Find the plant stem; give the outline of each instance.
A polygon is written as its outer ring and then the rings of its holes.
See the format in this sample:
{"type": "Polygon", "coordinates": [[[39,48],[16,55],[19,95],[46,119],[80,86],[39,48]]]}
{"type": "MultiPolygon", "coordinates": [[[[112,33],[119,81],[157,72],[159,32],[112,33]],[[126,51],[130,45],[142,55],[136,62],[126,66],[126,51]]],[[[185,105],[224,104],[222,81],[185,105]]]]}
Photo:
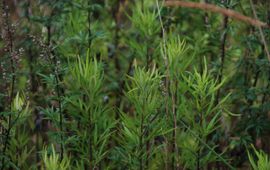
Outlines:
{"type": "MultiPolygon", "coordinates": [[[[151,144],[150,138],[148,141],[147,139],[146,146],[146,160],[145,167],[148,167],[150,154],[151,144]]],[[[146,130],[146,134],[144,135],[148,136],[149,135],[149,131],[147,130],[146,130]]],[[[147,127],[145,129],[149,129],[147,127]]]]}
{"type": "Polygon", "coordinates": [[[90,7],[91,5],[90,0],[88,0],[88,2],[87,7],[88,5],[87,15],[88,29],[88,39],[89,37],[88,42],[88,47],[90,50],[92,42],[92,38],[91,35],[92,37],[91,26],[91,11],[90,7]]]}
{"type": "Polygon", "coordinates": [[[140,129],[140,134],[141,132],[139,142],[140,153],[139,156],[140,168],[138,169],[143,170],[143,144],[144,130],[144,117],[143,112],[141,116],[140,129]]]}
{"type": "MultiPolygon", "coordinates": [[[[222,36],[221,43],[221,63],[219,71],[217,80],[218,82],[218,84],[220,84],[222,80],[223,76],[224,65],[226,53],[226,44],[227,36],[228,22],[228,18],[229,20],[228,16],[224,16],[223,21],[223,30],[224,32],[222,36]]],[[[216,105],[218,105],[220,96],[220,92],[221,88],[220,87],[217,91],[216,95],[215,104],[216,105]]],[[[218,161],[216,164],[217,169],[220,169],[220,165],[218,161]]],[[[227,6],[229,3],[229,0],[224,0],[226,1],[222,3],[226,3],[227,6]]],[[[219,145],[217,149],[219,149],[220,146],[219,145]]],[[[225,7],[227,8],[229,7],[225,7]]]]}
{"type": "MultiPolygon", "coordinates": [[[[174,94],[171,95],[172,105],[173,121],[173,127],[172,144],[172,169],[174,170],[175,168],[175,166],[177,170],[178,168],[178,162],[176,158],[174,158],[178,156],[177,147],[177,141],[176,143],[177,137],[176,138],[177,130],[177,119],[176,110],[177,100],[176,102],[177,98],[177,90],[176,90],[174,94]],[[176,166],[175,165],[176,163],[176,166]]],[[[178,83],[179,82],[175,81],[170,83],[174,84],[176,89],[177,89],[178,84],[178,83]]]]}
{"type": "MultiPolygon", "coordinates": [[[[228,16],[224,16],[223,21],[223,28],[224,32],[222,36],[221,47],[221,63],[219,72],[218,77],[218,84],[220,84],[222,80],[223,76],[223,72],[225,59],[226,53],[226,44],[227,36],[228,20],[228,16]]],[[[217,91],[215,103],[217,105],[219,102],[220,93],[220,89],[217,90],[217,91]]]]}
{"type": "Polygon", "coordinates": [[[39,140],[40,142],[39,138],[40,140],[39,130],[37,130],[36,137],[36,159],[37,169],[40,170],[40,168],[41,168],[39,164],[40,160],[39,153],[40,150],[39,145],[39,140]]]}
{"type": "MultiPolygon", "coordinates": [[[[60,84],[61,78],[59,74],[57,59],[55,55],[54,54],[53,50],[51,50],[49,51],[52,56],[54,68],[53,70],[56,83],[56,87],[57,99],[59,110],[59,116],[60,134],[60,139],[61,137],[60,146],[60,160],[64,159],[63,158],[64,149],[63,140],[63,115],[62,110],[61,93],[60,84]]],[[[51,40],[51,28],[50,23],[47,27],[48,32],[47,39],[48,37],[47,42],[48,47],[50,50],[51,40]]]]}
{"type": "Polygon", "coordinates": [[[89,123],[88,121],[89,125],[89,133],[88,131],[89,135],[89,170],[93,170],[92,159],[93,159],[92,156],[93,158],[92,149],[92,141],[91,137],[92,129],[91,117],[91,113],[89,111],[88,117],[89,121],[88,119],[89,123]]]}
{"type": "MultiPolygon", "coordinates": [[[[165,97],[166,97],[165,106],[166,104],[165,109],[166,117],[169,121],[169,102],[168,104],[169,98],[169,67],[167,54],[166,45],[166,33],[162,19],[161,14],[160,6],[158,0],[156,0],[156,4],[158,12],[158,16],[161,28],[162,34],[162,47],[164,51],[163,55],[163,59],[165,64],[166,71],[165,72],[165,88],[166,92],[165,97]]],[[[168,157],[170,149],[169,142],[168,142],[166,146],[166,157],[165,170],[169,169],[169,157],[168,157]]]]}
{"type": "MultiPolygon", "coordinates": [[[[3,0],[2,3],[3,7],[2,7],[4,15],[5,15],[4,19],[5,29],[7,35],[6,40],[8,44],[7,45],[8,50],[10,57],[11,75],[11,90],[9,96],[9,109],[11,112],[12,108],[12,103],[14,95],[15,77],[15,67],[13,57],[13,37],[11,27],[9,20],[9,12],[7,8],[5,0],[3,0]]],[[[4,156],[6,155],[6,151],[8,147],[9,143],[9,137],[12,126],[11,125],[12,120],[11,113],[8,117],[8,128],[5,135],[5,140],[3,150],[2,152],[4,156]]],[[[1,170],[3,170],[5,166],[5,159],[3,156],[1,163],[2,161],[2,165],[1,170]]]]}
{"type": "MultiPolygon", "coordinates": [[[[254,89],[257,85],[258,79],[259,81],[259,76],[261,72],[259,68],[255,68],[255,74],[254,81],[252,86],[254,89]]],[[[248,106],[251,107],[252,106],[254,102],[257,98],[253,100],[252,99],[248,99],[248,106]]],[[[251,111],[250,109],[249,112],[251,111]]]]}
{"type": "MultiPolygon", "coordinates": [[[[120,22],[119,19],[118,15],[120,11],[121,2],[122,1],[118,0],[116,6],[115,10],[112,12],[113,14],[114,21],[116,26],[115,27],[115,32],[114,43],[115,51],[113,55],[114,63],[116,71],[116,74],[119,74],[121,70],[121,68],[118,55],[119,37],[120,26],[119,23],[120,22]]],[[[124,86],[124,82],[122,79],[122,83],[120,79],[119,84],[119,88],[116,93],[116,108],[119,108],[121,104],[123,92],[122,90],[124,86]]],[[[117,112],[115,116],[116,120],[119,120],[119,113],[117,112]]],[[[127,73],[128,74],[131,68],[131,65],[127,73]]],[[[132,61],[131,64],[132,66],[132,61]]]]}
{"type": "MultiPolygon", "coordinates": [[[[266,101],[268,94],[266,91],[263,96],[261,104],[262,103],[263,105],[266,101]]],[[[269,72],[267,87],[266,85],[266,89],[269,89],[270,87],[270,74],[269,72]]]]}
{"type": "Polygon", "coordinates": [[[196,166],[197,168],[195,169],[200,170],[200,149],[198,149],[197,154],[196,166]]]}
{"type": "MultiPolygon", "coordinates": [[[[209,22],[209,18],[207,10],[204,15],[204,25],[207,30],[208,28],[209,22]]],[[[205,2],[207,5],[208,1],[209,0],[204,0],[204,4],[205,2]]]]}
{"type": "Polygon", "coordinates": [[[149,54],[148,40],[148,38],[145,45],[146,45],[146,69],[148,70],[150,66],[150,61],[151,63],[150,59],[151,61],[149,54]]]}

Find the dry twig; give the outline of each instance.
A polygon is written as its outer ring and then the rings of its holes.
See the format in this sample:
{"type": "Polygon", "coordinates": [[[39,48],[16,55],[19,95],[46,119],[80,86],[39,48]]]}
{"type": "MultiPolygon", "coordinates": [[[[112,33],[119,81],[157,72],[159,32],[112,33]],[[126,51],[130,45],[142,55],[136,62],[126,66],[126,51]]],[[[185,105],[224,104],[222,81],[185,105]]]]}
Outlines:
{"type": "Polygon", "coordinates": [[[184,1],[168,0],[170,1],[165,1],[165,6],[170,7],[179,6],[191,8],[195,8],[205,10],[211,12],[219,13],[237,20],[245,22],[255,26],[260,27],[270,28],[270,27],[268,24],[256,19],[251,18],[243,15],[233,10],[222,8],[215,5],[204,3],[188,2],[184,1]]]}

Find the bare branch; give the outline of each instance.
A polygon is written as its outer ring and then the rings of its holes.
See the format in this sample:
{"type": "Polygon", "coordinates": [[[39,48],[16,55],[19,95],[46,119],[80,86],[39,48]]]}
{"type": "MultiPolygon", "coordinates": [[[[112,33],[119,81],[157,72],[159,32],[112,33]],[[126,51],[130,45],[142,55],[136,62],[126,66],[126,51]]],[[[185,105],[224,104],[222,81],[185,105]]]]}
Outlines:
{"type": "MultiPolygon", "coordinates": [[[[264,34],[261,26],[258,26],[259,32],[260,32],[261,40],[264,46],[265,51],[269,62],[270,62],[270,54],[268,48],[267,42],[266,42],[264,34]]],[[[252,0],[250,0],[250,4],[253,12],[253,14],[256,20],[258,20],[257,13],[252,0]]]]}
{"type": "Polygon", "coordinates": [[[205,10],[211,12],[219,13],[224,15],[235,19],[241,21],[245,22],[258,27],[262,27],[269,28],[270,30],[270,26],[268,24],[256,19],[251,18],[243,15],[233,10],[222,8],[215,5],[204,3],[188,2],[184,1],[168,0],[170,1],[165,1],[165,6],[170,7],[179,6],[191,8],[195,8],[205,10]]]}

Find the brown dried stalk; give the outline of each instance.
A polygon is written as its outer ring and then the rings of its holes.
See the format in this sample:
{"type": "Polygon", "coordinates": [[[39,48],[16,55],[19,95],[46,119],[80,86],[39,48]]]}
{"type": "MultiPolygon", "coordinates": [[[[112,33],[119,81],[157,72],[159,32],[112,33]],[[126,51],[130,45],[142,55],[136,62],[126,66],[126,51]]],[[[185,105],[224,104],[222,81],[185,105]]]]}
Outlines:
{"type": "Polygon", "coordinates": [[[269,28],[270,30],[270,25],[259,20],[248,17],[241,14],[233,10],[222,8],[215,5],[204,3],[188,2],[184,1],[168,0],[170,1],[165,1],[164,5],[168,7],[181,6],[183,7],[194,8],[205,10],[211,12],[219,13],[237,20],[245,22],[258,27],[262,27],[269,28]]]}

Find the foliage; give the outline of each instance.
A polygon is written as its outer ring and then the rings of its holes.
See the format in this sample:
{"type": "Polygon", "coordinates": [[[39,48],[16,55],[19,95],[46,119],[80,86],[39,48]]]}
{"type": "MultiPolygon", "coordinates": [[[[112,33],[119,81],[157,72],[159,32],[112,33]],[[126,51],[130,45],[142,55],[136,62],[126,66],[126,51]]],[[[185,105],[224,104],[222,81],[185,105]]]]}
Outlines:
{"type": "Polygon", "coordinates": [[[253,149],[255,153],[257,158],[252,157],[250,153],[248,151],[248,155],[249,159],[251,165],[254,170],[268,170],[270,166],[270,162],[267,154],[262,151],[259,151],[254,148],[254,146],[252,146],[253,149]],[[257,163],[256,161],[257,159],[257,163]]]}
{"type": "Polygon", "coordinates": [[[57,170],[65,170],[69,169],[69,161],[67,157],[65,157],[60,161],[59,155],[55,153],[55,150],[53,146],[52,148],[52,152],[49,156],[48,154],[48,150],[47,152],[48,149],[45,149],[44,153],[43,151],[43,159],[44,165],[44,169],[57,170]]]}
{"type": "Polygon", "coordinates": [[[15,1],[1,0],[0,77],[0,170],[9,169],[137,169],[199,169],[269,169],[268,146],[269,137],[270,85],[269,41],[270,30],[266,24],[269,19],[270,2],[258,0],[243,1],[229,0],[198,1],[190,0],[180,3],[182,7],[177,6],[169,7],[169,1],[153,0],[130,1],[126,0],[25,0],[15,1]],[[246,147],[251,145],[254,151],[247,151],[246,147]],[[236,11],[228,15],[227,10],[236,11]],[[264,27],[260,28],[253,27],[259,24],[264,27]]]}

